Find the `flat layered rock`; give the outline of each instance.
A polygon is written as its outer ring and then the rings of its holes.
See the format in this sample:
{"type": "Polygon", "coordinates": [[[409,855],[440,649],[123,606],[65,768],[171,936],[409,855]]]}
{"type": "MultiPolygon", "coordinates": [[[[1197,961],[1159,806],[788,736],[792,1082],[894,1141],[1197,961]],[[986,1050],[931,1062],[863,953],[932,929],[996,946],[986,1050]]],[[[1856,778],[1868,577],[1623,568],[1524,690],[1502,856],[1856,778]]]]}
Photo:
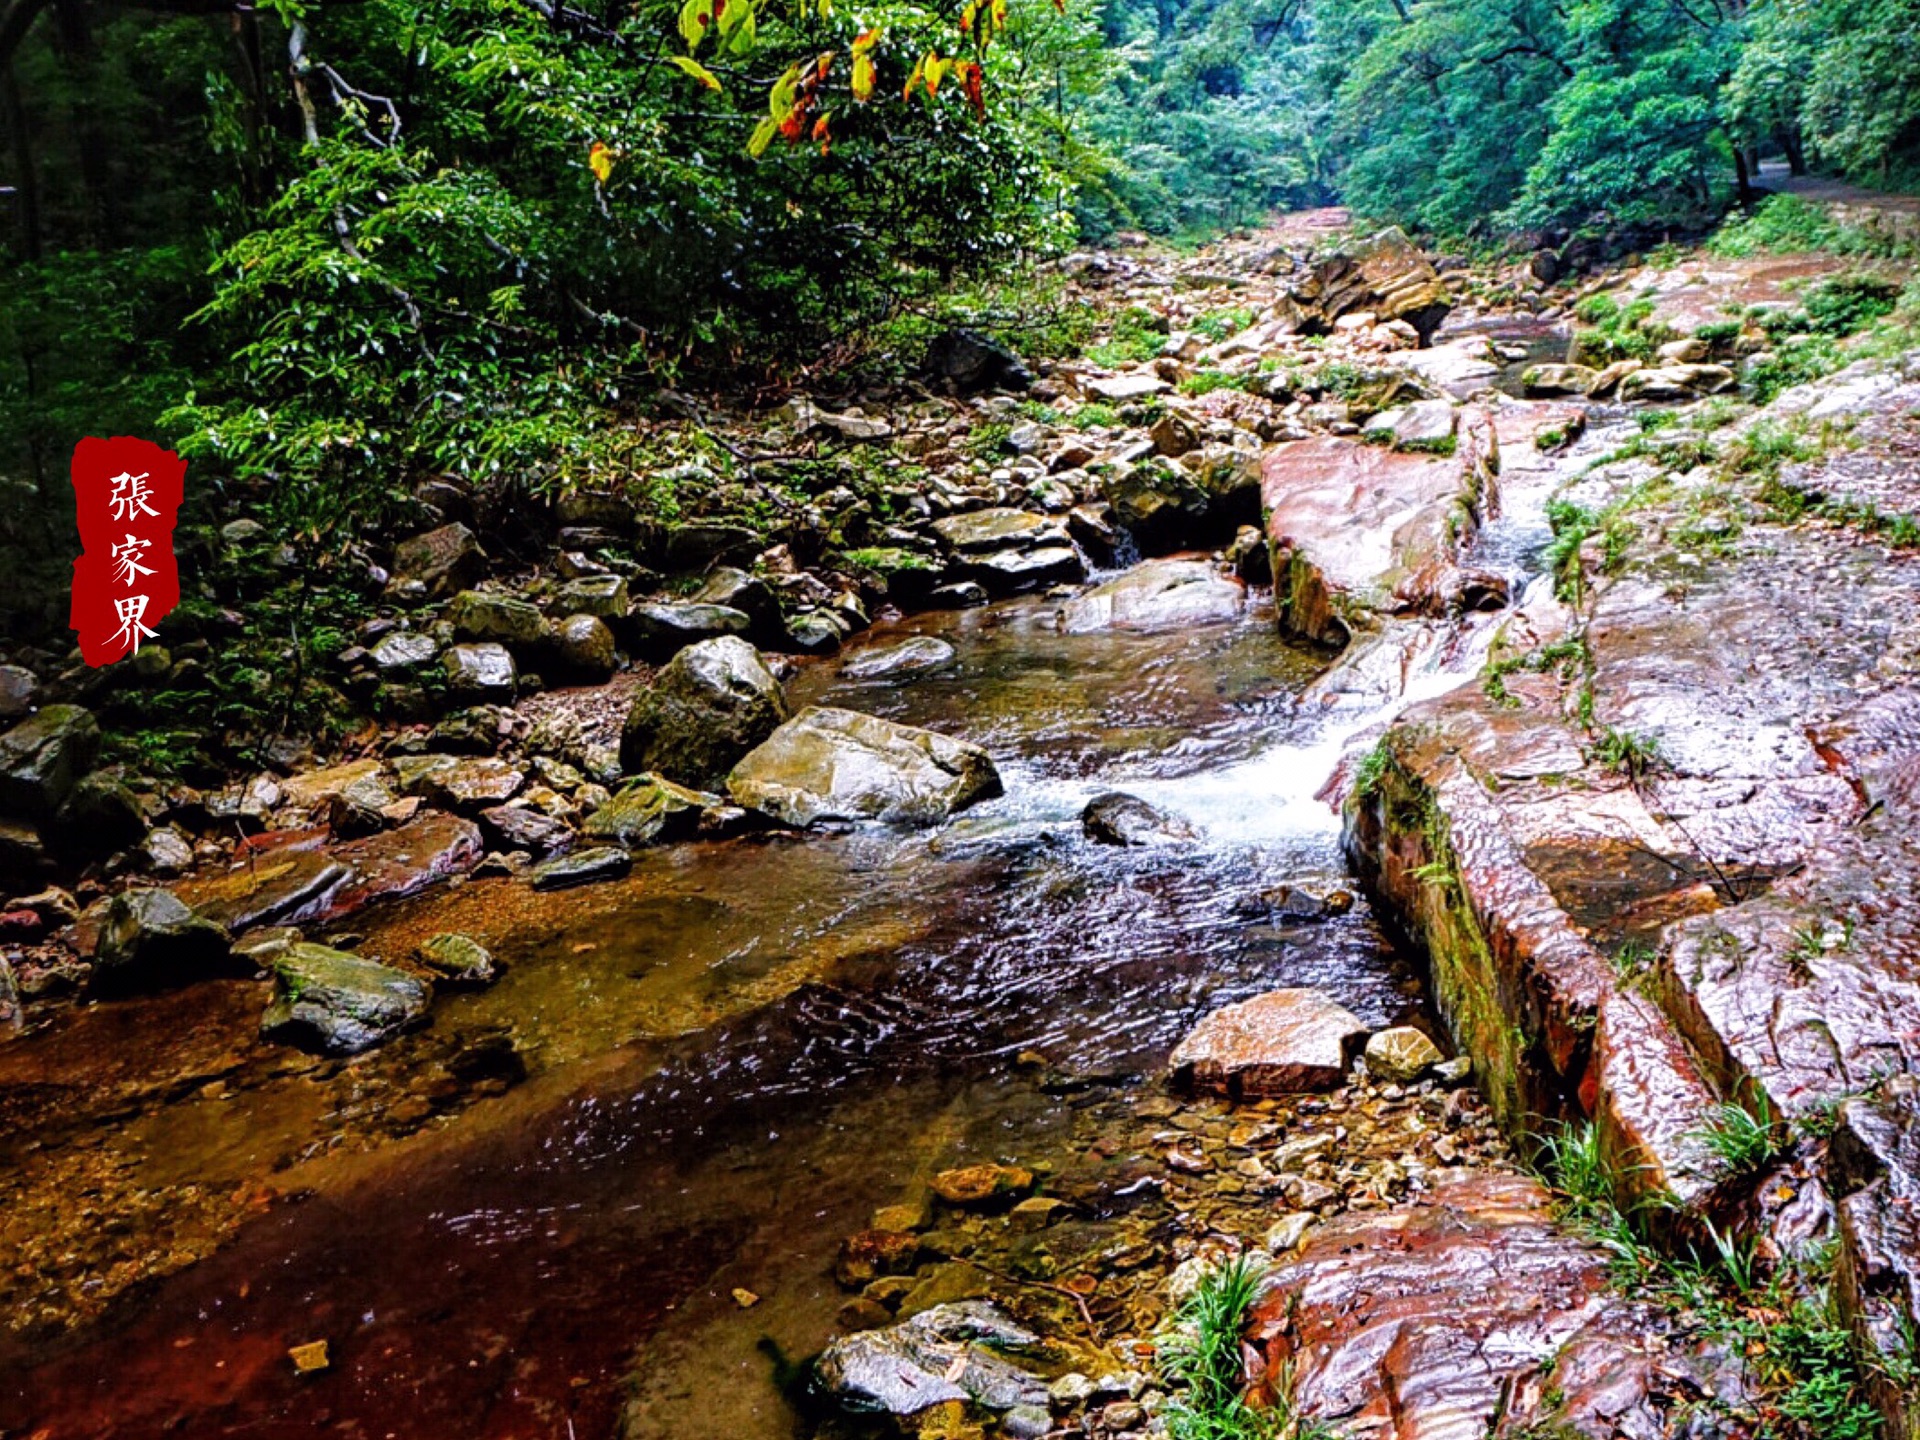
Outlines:
{"type": "Polygon", "coordinates": [[[1656,1328],[1610,1291],[1606,1254],[1569,1236],[1554,1223],[1551,1196],[1535,1181],[1481,1172],[1440,1176],[1428,1200],[1394,1210],[1344,1215],[1310,1229],[1297,1252],[1273,1271],[1250,1319],[1248,1339],[1262,1351],[1269,1376],[1286,1375],[1297,1414],[1373,1440],[1478,1440],[1502,1424],[1566,1435],[1661,1434],[1658,1386],[1687,1393],[1690,1365],[1683,1355],[1650,1355],[1636,1337],[1656,1328]],[[1591,1357],[1604,1348],[1612,1381],[1610,1420],[1652,1421],[1651,1429],[1591,1429],[1582,1424],[1591,1375],[1562,1376],[1555,1364],[1567,1350],[1591,1357]]]}
{"type": "Polygon", "coordinates": [[[729,777],[728,788],[737,803],[800,829],[824,822],[873,820],[932,825],[966,806],[1001,793],[1000,780],[989,754],[978,746],[933,732],[842,709],[812,706],[782,726],[742,760],[729,777]]]}
{"type": "MultiPolygon", "coordinates": [[[[1537,1128],[1541,1116],[1592,1119],[1629,1203],[1642,1199],[1721,1217],[1749,1194],[1701,1139],[1722,1104],[1736,1097],[1792,1120],[1856,1113],[1861,1140],[1822,1148],[1782,1134],[1838,1202],[1844,1272],[1875,1277],[1840,1294],[1859,1332],[1880,1339],[1920,1320],[1920,1238],[1897,1221],[1920,1201],[1920,1151],[1864,1138],[1901,1129],[1869,1118],[1920,1065],[1920,774],[1920,557],[1841,527],[1751,523],[1707,552],[1695,551],[1677,587],[1672,541],[1631,545],[1610,574],[1588,574],[1581,678],[1516,670],[1504,704],[1472,684],[1409,710],[1388,737],[1377,781],[1349,811],[1348,849],[1375,896],[1427,949],[1447,1025],[1502,1118],[1513,1129],[1537,1128]],[[1653,752],[1630,776],[1573,723],[1576,683],[1605,727],[1653,752]]],[[[1824,404],[1854,437],[1808,467],[1875,479],[1909,469],[1914,428],[1891,387],[1852,374],[1806,390],[1796,414],[1824,404]]],[[[1673,533],[1689,517],[1685,492],[1635,515],[1642,534],[1673,533]]],[[[1544,602],[1519,625],[1539,647],[1567,639],[1569,618],[1544,602]]]]}
{"type": "Polygon", "coordinates": [[[1342,1083],[1367,1034],[1366,1027],[1356,1016],[1318,990],[1295,988],[1271,992],[1223,1009],[1206,1017],[1175,1049],[1169,1062],[1176,1083],[1246,1099],[1336,1088],[1342,1083]]]}
{"type": "Polygon", "coordinates": [[[238,863],[225,874],[196,876],[174,890],[190,906],[236,933],[260,924],[300,924],[338,920],[380,900],[408,895],[473,868],[484,854],[480,832],[472,822],[450,815],[429,812],[393,830],[325,849],[303,849],[271,853],[238,863]]]}
{"type": "Polygon", "coordinates": [[[1324,436],[1284,444],[1269,452],[1263,466],[1262,489],[1282,627],[1323,644],[1345,645],[1357,629],[1377,625],[1379,616],[1442,613],[1447,607],[1463,542],[1496,505],[1497,438],[1485,411],[1471,408],[1462,414],[1453,454],[1438,456],[1385,449],[1342,437],[1324,436]]]}

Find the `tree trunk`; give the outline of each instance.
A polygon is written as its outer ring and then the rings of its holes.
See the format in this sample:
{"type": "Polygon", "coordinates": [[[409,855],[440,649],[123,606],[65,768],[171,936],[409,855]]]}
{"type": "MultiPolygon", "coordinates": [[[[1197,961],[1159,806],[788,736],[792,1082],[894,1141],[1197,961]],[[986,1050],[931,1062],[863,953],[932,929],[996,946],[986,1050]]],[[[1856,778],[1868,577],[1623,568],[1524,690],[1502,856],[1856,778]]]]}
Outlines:
{"type": "Polygon", "coordinates": [[[1803,141],[1797,129],[1784,127],[1778,132],[1776,137],[1787,159],[1790,175],[1798,177],[1805,176],[1808,172],[1803,141]]]}
{"type": "Polygon", "coordinates": [[[1744,207],[1753,204],[1754,194],[1749,165],[1748,153],[1745,147],[1734,145],[1732,149],[1736,170],[1738,203],[1744,207]]]}
{"type": "Polygon", "coordinates": [[[16,180],[15,208],[17,223],[17,247],[21,263],[32,263],[41,259],[42,247],[37,173],[28,126],[28,119],[13,67],[9,64],[0,68],[0,110],[10,134],[16,180]]]}

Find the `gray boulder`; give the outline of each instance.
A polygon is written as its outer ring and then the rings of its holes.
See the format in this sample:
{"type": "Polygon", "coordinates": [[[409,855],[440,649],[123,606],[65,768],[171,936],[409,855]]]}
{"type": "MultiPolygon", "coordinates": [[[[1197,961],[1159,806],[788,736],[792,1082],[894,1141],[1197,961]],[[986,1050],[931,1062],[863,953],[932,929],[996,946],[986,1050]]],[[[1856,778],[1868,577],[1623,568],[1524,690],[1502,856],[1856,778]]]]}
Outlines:
{"type": "Polygon", "coordinates": [[[457,595],[447,608],[446,617],[453,627],[456,638],[465,641],[493,641],[512,646],[530,645],[542,639],[546,632],[546,621],[536,607],[515,597],[472,590],[466,590],[457,595]]]}
{"type": "Polygon", "coordinates": [[[335,1056],[359,1053],[426,1019],[432,996],[431,983],[410,973],[321,945],[303,942],[289,945],[272,963],[276,991],[261,1023],[264,1038],[335,1056]]]}
{"type": "Polygon", "coordinates": [[[739,759],[770,736],[790,714],[781,686],[752,645],[735,636],[725,636],[686,646],[663,668],[651,687],[636,696],[623,730],[621,750],[624,767],[636,771],[653,771],[689,786],[718,787],[739,759]]]}
{"type": "Polygon", "coordinates": [[[456,522],[408,539],[396,546],[387,592],[390,598],[434,598],[451,593],[473,582],[483,572],[486,557],[473,533],[464,525],[456,522]]]}
{"type": "Polygon", "coordinates": [[[99,747],[100,731],[91,712],[79,706],[60,704],[47,706],[0,737],[0,812],[39,820],[50,819],[64,803],[80,776],[90,767],[99,747]]]}
{"type": "Polygon", "coordinates": [[[429,633],[417,631],[392,631],[380,638],[369,653],[369,657],[376,669],[382,672],[411,669],[430,662],[439,651],[439,645],[429,633]]]}
{"type": "Polygon", "coordinates": [[[555,593],[550,607],[555,615],[588,615],[607,620],[623,618],[630,604],[627,580],[618,574],[584,575],[564,584],[555,593]]]}
{"type": "Polygon", "coordinates": [[[464,699],[511,700],[515,689],[516,672],[512,656],[498,643],[454,645],[442,655],[442,666],[451,692],[464,699]]]}
{"type": "Polygon", "coordinates": [[[985,749],[937,733],[834,707],[810,707],[781,727],[742,760],[729,777],[728,788],[738,803],[791,826],[806,827],[823,822],[877,820],[914,824],[936,824],[966,806],[1001,793],[1001,780],[985,749]]]}
{"type": "Polygon", "coordinates": [[[634,605],[627,616],[625,627],[631,644],[640,655],[651,662],[664,661],[687,646],[721,636],[742,636],[751,628],[751,619],[746,613],[728,606],[696,602],[649,601],[634,605]]]}
{"type": "Polygon", "coordinates": [[[816,1362],[815,1377],[818,1388],[845,1408],[857,1412],[914,1415],[936,1405],[956,1401],[998,1411],[1048,1405],[1047,1382],[999,1354],[1034,1349],[1039,1337],[1017,1325],[987,1301],[971,1300],[935,1306],[898,1325],[842,1337],[829,1345],[816,1362]]]}
{"type": "Polygon", "coordinates": [[[233,969],[232,946],[226,929],[199,914],[165,888],[124,891],[109,901],[95,950],[92,984],[103,991],[124,991],[156,988],[199,980],[233,969]]]}

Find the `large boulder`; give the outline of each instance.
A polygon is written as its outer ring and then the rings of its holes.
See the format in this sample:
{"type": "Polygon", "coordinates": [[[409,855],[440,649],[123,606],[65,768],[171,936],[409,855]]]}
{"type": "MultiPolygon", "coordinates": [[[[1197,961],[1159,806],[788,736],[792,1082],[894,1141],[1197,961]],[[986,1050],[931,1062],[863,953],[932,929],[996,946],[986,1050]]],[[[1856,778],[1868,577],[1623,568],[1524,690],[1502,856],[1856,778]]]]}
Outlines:
{"type": "Polygon", "coordinates": [[[100,730],[91,712],[79,706],[60,704],[47,706],[0,737],[0,812],[40,820],[51,819],[68,797],[80,776],[86,772],[99,748],[100,730]]]}
{"type": "Polygon", "coordinates": [[[1320,991],[1299,988],[1274,991],[1225,1008],[1206,1017],[1174,1050],[1169,1061],[1176,1083],[1247,1099],[1334,1088],[1341,1084],[1368,1031],[1358,1018],[1320,991]]]}
{"type": "Polygon", "coordinates": [[[833,821],[877,820],[931,825],[974,802],[1001,794],[1001,782],[989,754],[978,746],[929,731],[842,709],[812,706],[787,722],[741,761],[729,777],[728,787],[737,803],[798,828],[833,821]]]}
{"type": "Polygon", "coordinates": [[[365,1050],[424,1020],[432,999],[432,985],[421,977],[326,946],[303,942],[290,945],[273,963],[275,993],[260,1026],[266,1038],[331,1055],[349,1055],[365,1050]]]}
{"type": "Polygon", "coordinates": [[[752,625],[750,616],[729,606],[697,602],[647,601],[633,605],[623,625],[630,644],[644,658],[653,663],[663,662],[685,647],[717,637],[746,635],[752,625]]]}
{"type": "Polygon", "coordinates": [[[437,598],[454,592],[474,582],[484,571],[486,557],[474,535],[465,525],[455,522],[400,542],[396,547],[387,591],[389,598],[437,598]]]}
{"type": "Polygon", "coordinates": [[[1335,254],[1319,262],[1292,294],[1307,320],[1304,329],[1325,329],[1347,314],[1371,313],[1379,323],[1404,319],[1417,332],[1422,346],[1427,345],[1452,308],[1452,299],[1434,267],[1402,231],[1395,227],[1382,231],[1351,254],[1335,254]]]}
{"type": "Polygon", "coordinates": [[[772,734],[790,715],[781,686],[752,645],[736,636],[723,636],[686,646],[662,670],[650,688],[637,694],[622,731],[622,763],[631,771],[653,771],[689,786],[718,787],[741,757],[772,734]]]}
{"type": "Polygon", "coordinates": [[[231,944],[225,927],[200,915],[167,889],[123,891],[109,901],[95,950],[92,982],[96,988],[111,991],[146,989],[192,982],[228,970],[232,964],[231,944]]]}
{"type": "Polygon", "coordinates": [[[467,589],[457,595],[447,608],[446,618],[453,627],[456,638],[463,641],[493,641],[509,646],[527,646],[539,642],[546,634],[546,621],[535,606],[516,597],[467,589]]]}
{"type": "Polygon", "coordinates": [[[1244,612],[1246,586],[1220,574],[1214,566],[1203,561],[1162,559],[1146,561],[1066,602],[1061,611],[1061,628],[1071,635],[1109,628],[1150,631],[1232,620],[1244,612]]]}
{"type": "Polygon", "coordinates": [[[843,1337],[830,1344],[816,1362],[815,1379],[821,1391],[851,1411],[908,1416],[950,1401],[1001,1411],[1047,1404],[1047,1382],[996,1354],[1037,1349],[1039,1337],[1017,1325],[986,1301],[970,1300],[933,1307],[898,1325],[843,1337]]]}
{"type": "Polygon", "coordinates": [[[957,395],[970,395],[993,389],[1024,390],[1032,384],[1032,375],[1018,357],[1003,344],[968,329],[950,329],[933,338],[923,363],[924,374],[935,387],[957,395]]]}

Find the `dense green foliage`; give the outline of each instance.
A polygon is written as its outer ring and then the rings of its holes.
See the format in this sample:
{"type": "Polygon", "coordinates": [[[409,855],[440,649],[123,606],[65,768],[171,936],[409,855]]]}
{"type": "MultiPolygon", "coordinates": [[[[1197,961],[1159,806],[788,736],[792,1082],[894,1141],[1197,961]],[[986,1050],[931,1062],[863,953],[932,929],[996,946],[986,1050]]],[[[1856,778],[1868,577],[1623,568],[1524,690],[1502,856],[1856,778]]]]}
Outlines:
{"type": "MultiPolygon", "coordinates": [[[[1764,155],[1896,185],[1920,176],[1920,0],[1016,0],[869,0],[656,0],[605,14],[539,0],[452,0],[428,10],[390,0],[291,0],[225,13],[204,0],[13,0],[0,33],[0,180],[10,212],[6,284],[0,287],[0,480],[20,488],[0,523],[28,564],[6,567],[0,613],[60,590],[30,562],[59,567],[66,454],[79,435],[135,432],[184,447],[220,507],[242,502],[309,554],[338,554],[356,527],[381,527],[420,478],[445,473],[530,491],[631,473],[631,415],[689,368],[737,379],[925,339],[963,271],[1006,276],[1023,259],[1128,225],[1194,235],[1325,200],[1446,237],[1600,222],[1690,223],[1716,213],[1764,155]]],[[[1724,243],[1758,247],[1826,223],[1806,207],[1763,210],[1724,243]]],[[[1011,315],[1002,333],[1071,349],[1073,319],[1011,315]]]]}
{"type": "Polygon", "coordinates": [[[954,11],[897,0],[841,11],[826,0],[739,0],[714,24],[710,1],[655,0],[607,19],[533,0],[460,0],[428,9],[382,0],[340,5],[289,1],[237,15],[166,13],[51,6],[11,57],[0,182],[14,188],[12,260],[0,308],[0,474],[40,497],[8,518],[25,551],[61,527],[67,453],[81,434],[139,432],[183,448],[202,477],[239,482],[276,532],[318,552],[337,550],[353,526],[378,526],[419,476],[446,473],[539,490],[630,468],[621,416],[693,359],[711,369],[768,368],[845,334],[966,267],[997,267],[1066,239],[1073,177],[1088,167],[1070,109],[1107,64],[1092,13],[1029,0],[954,11]]]}
{"type": "Polygon", "coordinates": [[[1127,159],[1128,178],[1115,191],[1139,222],[1162,229],[1244,222],[1268,206],[1340,196],[1362,213],[1452,235],[1518,226],[1578,225],[1597,218],[1687,226],[1718,213],[1763,157],[1815,165],[1875,184],[1912,184],[1920,174],[1920,5],[1910,0],[1573,0],[1193,0],[1108,8],[1108,35],[1128,59],[1132,74],[1095,113],[1094,127],[1127,159]]]}

